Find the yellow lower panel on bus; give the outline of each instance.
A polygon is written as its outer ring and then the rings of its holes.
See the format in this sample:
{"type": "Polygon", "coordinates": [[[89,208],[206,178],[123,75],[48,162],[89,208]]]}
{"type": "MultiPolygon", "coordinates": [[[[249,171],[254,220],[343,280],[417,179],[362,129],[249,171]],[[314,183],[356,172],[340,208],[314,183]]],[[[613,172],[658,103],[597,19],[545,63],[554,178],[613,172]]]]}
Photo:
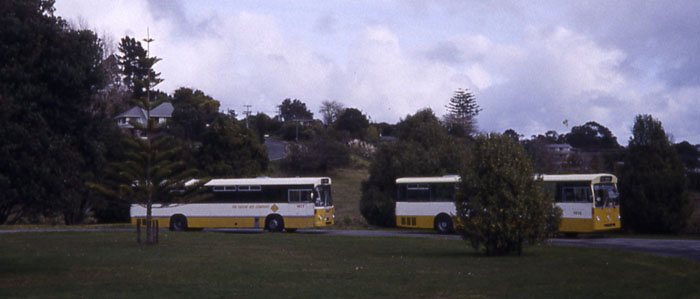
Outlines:
{"type": "Polygon", "coordinates": [[[421,228],[430,228],[430,229],[434,228],[434,222],[435,216],[396,216],[396,223],[398,227],[421,228]]]}
{"type": "Polygon", "coordinates": [[[188,227],[195,228],[263,228],[264,224],[264,218],[260,217],[188,217],[187,220],[188,227]]]}
{"type": "Polygon", "coordinates": [[[285,228],[312,228],[314,225],[314,218],[312,217],[285,217],[287,218],[283,218],[285,228]]]}
{"type": "Polygon", "coordinates": [[[593,232],[593,220],[585,218],[562,218],[559,230],[561,232],[593,232]]]}
{"type": "MultiPolygon", "coordinates": [[[[169,227],[169,217],[152,217],[153,222],[154,221],[158,221],[158,226],[161,228],[165,227],[169,227]]],[[[132,217],[131,220],[131,224],[135,226],[136,226],[137,222],[137,219],[141,219],[142,223],[143,228],[144,227],[146,226],[145,217],[132,217]]]]}
{"type": "MultiPolygon", "coordinates": [[[[187,227],[192,228],[263,228],[265,219],[262,217],[187,217],[187,227]]],[[[160,228],[169,227],[170,217],[153,217],[153,220],[158,220],[158,224],[160,228]]],[[[136,225],[137,219],[145,220],[145,217],[135,217],[131,219],[131,224],[136,225]]],[[[145,224],[141,225],[145,227],[145,224]]]]}
{"type": "Polygon", "coordinates": [[[594,227],[593,227],[595,231],[609,230],[620,229],[621,227],[620,215],[620,211],[619,207],[612,207],[608,208],[593,208],[594,227]]]}
{"type": "MultiPolygon", "coordinates": [[[[266,217],[187,217],[187,226],[190,228],[264,228],[266,217]]],[[[314,217],[283,217],[284,224],[286,228],[310,228],[314,227],[314,217]]],[[[169,226],[170,217],[153,217],[153,220],[158,220],[159,227],[164,228],[170,227],[169,226]]],[[[145,217],[133,217],[130,222],[135,226],[137,219],[145,220],[145,217]]]]}
{"type": "Polygon", "coordinates": [[[318,227],[322,226],[331,225],[335,224],[334,218],[334,208],[330,208],[326,209],[315,209],[314,221],[314,225],[318,227]]]}

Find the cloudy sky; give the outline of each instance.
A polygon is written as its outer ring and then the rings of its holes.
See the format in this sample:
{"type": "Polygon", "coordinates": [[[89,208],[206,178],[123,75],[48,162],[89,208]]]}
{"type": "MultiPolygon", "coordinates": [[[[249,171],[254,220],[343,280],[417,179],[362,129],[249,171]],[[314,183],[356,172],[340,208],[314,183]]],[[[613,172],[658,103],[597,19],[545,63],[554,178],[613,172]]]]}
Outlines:
{"type": "Polygon", "coordinates": [[[323,100],[334,100],[361,110],[377,122],[396,122],[422,108],[431,107],[438,116],[445,113],[444,107],[455,90],[466,87],[474,94],[483,110],[477,119],[482,132],[501,132],[510,128],[528,137],[551,129],[562,133],[592,120],[610,128],[623,146],[627,144],[635,115],[645,113],[661,120],[676,142],[700,142],[700,1],[426,1],[418,0],[396,1],[231,1],[119,0],[97,1],[57,0],[56,14],[77,24],[83,24],[116,43],[125,35],[143,39],[150,28],[152,54],[163,59],[156,67],[166,81],[157,87],[169,93],[182,86],[200,89],[221,102],[223,109],[232,109],[241,114],[246,104],[252,105],[252,110],[274,115],[278,104],[287,97],[303,100],[316,116],[323,100]]]}

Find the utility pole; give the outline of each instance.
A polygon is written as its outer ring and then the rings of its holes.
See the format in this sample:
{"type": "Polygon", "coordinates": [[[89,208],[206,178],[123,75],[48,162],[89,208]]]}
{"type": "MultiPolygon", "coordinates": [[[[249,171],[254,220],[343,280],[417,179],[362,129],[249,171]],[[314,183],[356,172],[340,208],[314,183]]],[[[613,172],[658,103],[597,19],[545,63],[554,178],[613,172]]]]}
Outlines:
{"type": "MultiPolygon", "coordinates": [[[[150,118],[151,109],[150,94],[151,80],[150,73],[151,69],[149,68],[146,79],[147,98],[146,99],[146,138],[148,155],[146,163],[146,176],[145,181],[140,184],[147,184],[147,209],[146,222],[147,220],[146,229],[146,244],[154,244],[153,234],[152,217],[153,191],[151,184],[151,169],[153,161],[151,161],[152,144],[151,135],[153,125],[150,118]]],[[[147,38],[142,40],[147,44],[146,59],[148,60],[150,53],[150,43],[154,41],[150,36],[150,30],[147,26],[147,38]]]]}
{"type": "Polygon", "coordinates": [[[246,110],[245,109],[246,121],[246,128],[249,128],[249,118],[251,113],[250,108],[253,106],[249,104],[245,104],[244,106],[246,110]]]}

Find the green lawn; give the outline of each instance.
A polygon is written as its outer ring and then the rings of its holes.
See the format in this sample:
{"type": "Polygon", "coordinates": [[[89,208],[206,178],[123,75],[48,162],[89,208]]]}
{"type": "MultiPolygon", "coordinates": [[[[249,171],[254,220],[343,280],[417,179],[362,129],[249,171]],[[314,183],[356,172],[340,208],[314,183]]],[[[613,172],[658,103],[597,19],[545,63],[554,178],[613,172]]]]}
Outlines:
{"type": "Polygon", "coordinates": [[[391,238],[372,238],[301,234],[188,232],[184,233],[162,232],[160,246],[140,246],[133,242],[134,234],[129,232],[85,233],[15,233],[0,235],[0,298],[54,297],[63,298],[89,297],[150,298],[170,297],[283,298],[387,297],[402,298],[500,298],[504,297],[547,298],[700,298],[700,262],[622,251],[588,248],[545,246],[529,247],[522,257],[485,257],[469,248],[460,240],[397,237],[391,238]]]}

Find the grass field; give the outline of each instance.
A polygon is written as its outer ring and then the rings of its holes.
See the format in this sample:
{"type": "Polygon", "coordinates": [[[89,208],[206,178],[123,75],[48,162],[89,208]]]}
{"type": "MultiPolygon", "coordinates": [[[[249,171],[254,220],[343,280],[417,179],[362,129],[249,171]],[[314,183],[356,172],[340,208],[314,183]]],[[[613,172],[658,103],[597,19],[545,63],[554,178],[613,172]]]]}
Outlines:
{"type": "Polygon", "coordinates": [[[139,246],[133,240],[135,234],[127,232],[87,233],[13,233],[0,236],[0,298],[50,297],[55,298],[137,297],[148,298],[176,297],[277,298],[346,297],[363,298],[382,297],[405,298],[500,298],[504,297],[547,298],[700,298],[700,263],[689,260],[663,257],[623,251],[588,248],[541,246],[527,248],[523,257],[485,257],[469,248],[460,240],[395,237],[389,238],[344,237],[308,234],[234,233],[199,232],[178,233],[162,232],[159,246],[139,246]]]}
{"type": "MultiPolygon", "coordinates": [[[[327,228],[332,229],[367,229],[372,227],[368,225],[360,213],[359,206],[361,195],[361,181],[368,179],[369,162],[365,159],[355,155],[351,155],[351,164],[349,167],[335,170],[330,173],[323,173],[305,174],[299,176],[329,176],[332,180],[332,191],[333,203],[336,210],[336,225],[327,228]]],[[[279,161],[271,162],[269,173],[265,174],[272,177],[283,177],[296,176],[299,174],[291,174],[285,173],[279,169],[279,161]]]]}
{"type": "Polygon", "coordinates": [[[361,182],[369,177],[367,169],[343,169],[335,172],[332,177],[332,193],[334,204],[336,211],[336,224],[334,227],[341,229],[354,228],[361,228],[365,229],[369,227],[360,212],[359,206],[361,195],[361,182]]]}

